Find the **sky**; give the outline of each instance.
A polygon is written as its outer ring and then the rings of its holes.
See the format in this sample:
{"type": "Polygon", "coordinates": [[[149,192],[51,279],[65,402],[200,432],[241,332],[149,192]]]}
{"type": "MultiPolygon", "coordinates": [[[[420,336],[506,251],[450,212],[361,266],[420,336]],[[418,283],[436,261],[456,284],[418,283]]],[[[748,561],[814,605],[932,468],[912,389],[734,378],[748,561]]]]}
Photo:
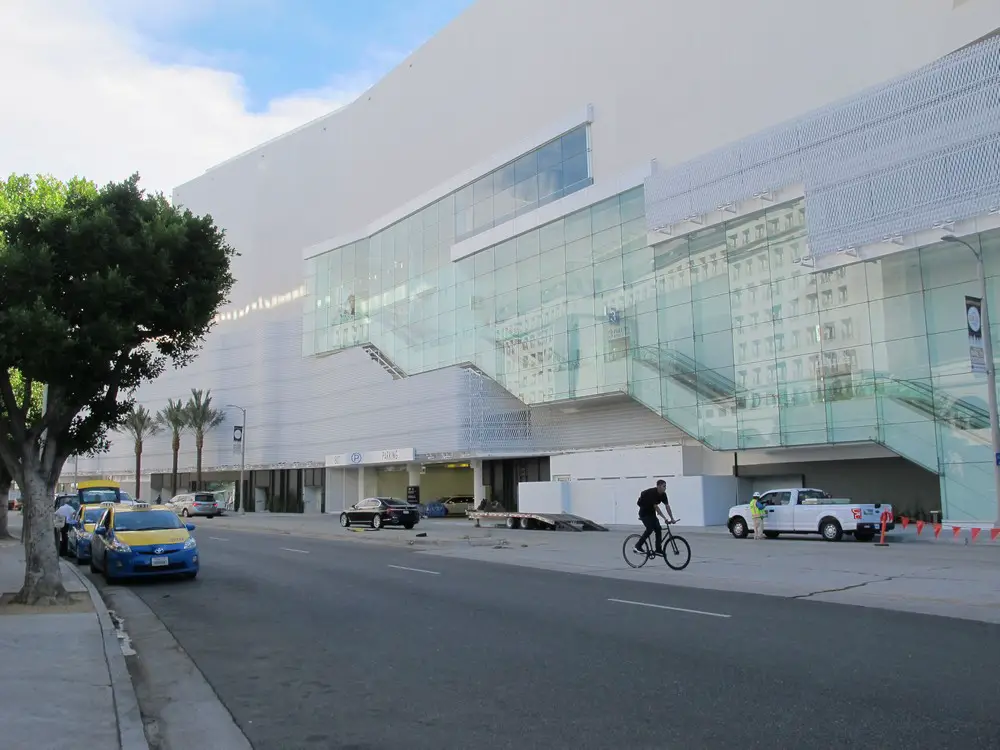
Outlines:
{"type": "Polygon", "coordinates": [[[467,0],[0,0],[0,173],[50,173],[64,180],[78,174],[102,184],[139,171],[145,189],[167,192],[222,161],[349,103],[472,3],[467,0]]]}

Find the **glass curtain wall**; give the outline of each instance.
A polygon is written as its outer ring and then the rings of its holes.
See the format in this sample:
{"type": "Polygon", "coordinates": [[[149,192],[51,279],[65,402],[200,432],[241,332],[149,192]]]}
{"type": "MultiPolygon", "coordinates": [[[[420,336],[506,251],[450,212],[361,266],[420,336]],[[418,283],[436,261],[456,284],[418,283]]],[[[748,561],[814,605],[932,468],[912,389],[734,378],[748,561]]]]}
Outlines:
{"type": "MultiPolygon", "coordinates": [[[[979,295],[973,252],[945,242],[877,260],[814,273],[799,262],[806,251],[805,205],[799,201],[711,227],[696,233],[639,250],[643,261],[628,266],[653,265],[657,300],[655,317],[640,305],[625,309],[625,320],[630,342],[630,387],[634,396],[713,448],[722,450],[875,441],[940,475],[947,519],[992,520],[996,514],[985,375],[972,374],[965,316],[965,297],[979,295]]],[[[983,249],[992,303],[1000,267],[1000,231],[969,238],[983,249]]]]}
{"type": "MultiPolygon", "coordinates": [[[[454,196],[374,237],[313,259],[304,338],[306,353],[330,351],[370,342],[409,375],[466,362],[475,364],[528,405],[618,391],[626,392],[714,449],[725,450],[875,441],[940,475],[947,519],[990,520],[995,513],[985,376],[971,373],[964,296],[979,296],[974,256],[962,247],[941,244],[817,273],[799,263],[808,250],[805,205],[799,200],[651,246],[647,242],[641,186],[453,263],[448,254],[457,234],[449,212],[454,196]]],[[[991,287],[1000,272],[1000,231],[970,239],[982,243],[991,287]]]]}

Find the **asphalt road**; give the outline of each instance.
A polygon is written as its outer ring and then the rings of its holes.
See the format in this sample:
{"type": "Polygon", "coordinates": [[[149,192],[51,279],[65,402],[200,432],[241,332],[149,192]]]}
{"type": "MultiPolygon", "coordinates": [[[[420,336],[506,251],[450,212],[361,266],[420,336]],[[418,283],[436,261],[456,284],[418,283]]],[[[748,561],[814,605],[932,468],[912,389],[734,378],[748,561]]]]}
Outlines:
{"type": "Polygon", "coordinates": [[[406,549],[209,529],[206,521],[197,532],[204,566],[197,582],[154,582],[133,587],[190,654],[257,750],[441,750],[475,748],[606,750],[610,748],[810,748],[1000,748],[997,684],[1000,626],[807,601],[652,585],[416,554],[406,549]]]}

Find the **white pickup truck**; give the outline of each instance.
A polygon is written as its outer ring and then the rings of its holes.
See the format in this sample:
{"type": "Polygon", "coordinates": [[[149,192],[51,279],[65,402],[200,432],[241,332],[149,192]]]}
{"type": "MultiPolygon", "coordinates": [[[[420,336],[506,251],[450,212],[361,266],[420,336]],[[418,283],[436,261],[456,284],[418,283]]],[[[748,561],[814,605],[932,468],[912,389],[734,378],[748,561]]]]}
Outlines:
{"type": "MultiPolygon", "coordinates": [[[[764,534],[769,538],[776,538],[780,533],[810,534],[819,533],[826,541],[839,541],[845,533],[851,534],[859,541],[871,541],[880,529],[882,514],[887,511],[890,516],[885,530],[892,530],[895,525],[891,504],[859,504],[845,498],[834,498],[824,491],[811,488],[772,489],[761,494],[760,502],[765,507],[764,534]]],[[[745,538],[752,530],[752,519],[749,503],[730,508],[728,527],[733,536],[740,539],[745,538]]]]}

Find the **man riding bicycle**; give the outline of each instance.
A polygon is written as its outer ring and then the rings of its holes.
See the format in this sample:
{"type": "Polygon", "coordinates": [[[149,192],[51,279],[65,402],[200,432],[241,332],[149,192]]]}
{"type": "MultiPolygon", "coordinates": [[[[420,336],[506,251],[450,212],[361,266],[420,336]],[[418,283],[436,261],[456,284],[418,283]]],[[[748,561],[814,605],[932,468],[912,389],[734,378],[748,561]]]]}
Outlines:
{"type": "Polygon", "coordinates": [[[641,554],[645,554],[643,544],[648,541],[649,537],[655,534],[656,551],[660,552],[662,543],[662,528],[657,518],[657,514],[670,524],[676,522],[672,512],[666,492],[666,481],[658,480],[655,487],[644,490],[638,498],[639,518],[646,529],[635,546],[635,551],[641,554]],[[666,509],[669,519],[660,508],[661,503],[666,509]]]}

